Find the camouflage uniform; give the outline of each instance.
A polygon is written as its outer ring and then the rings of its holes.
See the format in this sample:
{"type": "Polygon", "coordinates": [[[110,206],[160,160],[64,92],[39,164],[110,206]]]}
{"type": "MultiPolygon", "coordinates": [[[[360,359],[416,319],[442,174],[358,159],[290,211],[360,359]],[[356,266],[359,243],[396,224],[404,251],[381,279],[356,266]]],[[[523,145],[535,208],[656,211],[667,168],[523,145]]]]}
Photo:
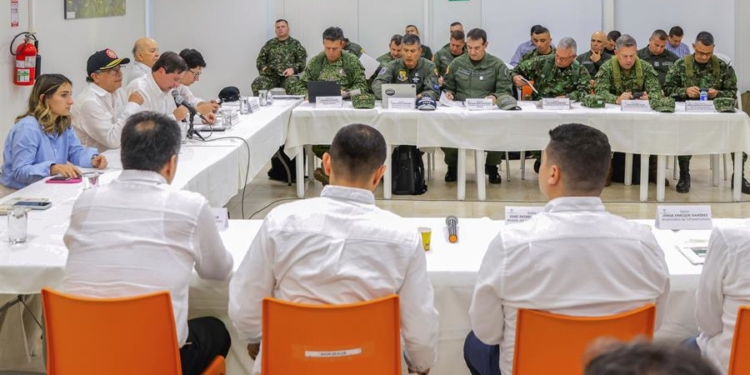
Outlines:
{"type": "MultiPolygon", "coordinates": [[[[499,98],[503,95],[512,95],[511,90],[512,85],[507,67],[502,60],[487,53],[476,66],[467,53],[454,59],[447,69],[444,79],[444,91],[453,93],[454,100],[462,101],[468,98],[484,98],[489,95],[499,98]]],[[[449,166],[457,166],[457,149],[443,148],[445,155],[445,163],[449,166]]],[[[498,165],[502,160],[502,152],[488,152],[486,165],[498,165]]]]}
{"type": "Polygon", "coordinates": [[[596,80],[594,90],[596,94],[604,97],[607,103],[615,104],[619,96],[625,92],[646,92],[650,100],[661,98],[661,88],[658,81],[658,76],[656,72],[650,64],[643,62],[638,59],[629,72],[624,72],[616,58],[612,58],[606,63],[602,65],[595,79],[596,80]],[[615,78],[618,71],[621,77],[619,81],[615,78]]]}
{"type": "MultiPolygon", "coordinates": [[[[440,77],[444,77],[448,66],[453,60],[461,55],[456,56],[451,53],[449,44],[435,53],[433,57],[433,60],[438,70],[438,74],[440,77]]],[[[464,53],[466,52],[464,48],[464,53]]]]}
{"type": "Polygon", "coordinates": [[[377,99],[382,99],[382,85],[390,83],[410,83],[415,85],[417,93],[437,100],[439,97],[439,87],[438,83],[437,70],[433,62],[423,58],[419,59],[416,66],[412,69],[407,68],[402,58],[400,58],[381,68],[372,85],[372,91],[377,99]]]}
{"type": "Polygon", "coordinates": [[[251,84],[252,90],[256,97],[260,90],[268,90],[275,87],[282,87],[289,91],[289,86],[297,77],[282,77],[283,71],[289,68],[293,68],[296,75],[304,70],[307,57],[307,52],[298,40],[290,37],[285,40],[281,41],[277,38],[270,39],[262,48],[258,56],[256,63],[259,75],[251,84]]]}
{"type": "Polygon", "coordinates": [[[364,53],[364,49],[359,45],[357,43],[351,42],[347,39],[346,38],[344,39],[345,45],[343,48],[344,51],[347,51],[353,54],[358,58],[364,53]]]}
{"type": "Polygon", "coordinates": [[[543,55],[539,53],[538,49],[535,48],[535,49],[529,52],[524,55],[523,56],[520,61],[519,64],[525,61],[541,56],[554,55],[557,49],[553,46],[551,46],[551,51],[547,54],[543,55]]]}
{"type": "Polygon", "coordinates": [[[663,89],[666,80],[666,76],[671,67],[679,58],[677,55],[665,49],[662,54],[658,55],[652,54],[648,46],[637,52],[638,58],[652,65],[652,66],[657,73],[660,85],[663,89]]]}
{"type": "Polygon", "coordinates": [[[612,55],[601,52],[601,58],[596,62],[591,61],[592,52],[589,49],[589,51],[577,57],[576,60],[586,68],[589,74],[592,78],[596,76],[601,66],[607,61],[612,58],[612,55]]]}
{"type": "Polygon", "coordinates": [[[555,55],[547,55],[523,61],[511,71],[510,76],[519,75],[534,81],[534,86],[539,93],[534,92],[532,95],[532,100],[539,100],[542,98],[552,98],[560,96],[568,95],[571,100],[578,101],[590,92],[590,77],[586,68],[575,60],[568,68],[559,68],[555,63],[555,55]]]}

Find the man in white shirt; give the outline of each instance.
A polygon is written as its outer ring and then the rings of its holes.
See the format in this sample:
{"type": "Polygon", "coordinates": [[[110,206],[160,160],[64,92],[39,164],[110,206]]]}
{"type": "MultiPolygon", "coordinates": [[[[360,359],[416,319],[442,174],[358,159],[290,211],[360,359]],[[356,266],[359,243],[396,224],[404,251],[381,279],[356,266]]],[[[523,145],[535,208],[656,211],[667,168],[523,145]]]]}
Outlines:
{"type": "Polygon", "coordinates": [[[139,110],[143,100],[139,95],[133,95],[128,99],[122,86],[122,65],[130,63],[130,58],[120,59],[112,49],[106,49],[92,54],[87,61],[87,87],[76,99],[71,111],[73,119],[73,126],[79,139],[84,147],[95,147],[100,152],[120,147],[120,137],[124,124],[128,117],[139,110]]]}
{"type": "Polygon", "coordinates": [[[580,124],[566,124],[550,131],[550,141],[543,153],[539,177],[540,190],[549,200],[545,210],[524,223],[506,225],[489,245],[478,274],[469,314],[473,331],[468,335],[464,348],[464,357],[472,374],[511,374],[516,332],[516,313],[519,308],[543,310],[558,314],[577,316],[604,316],[628,311],[650,303],[657,303],[656,327],[660,326],[669,290],[669,274],[663,252],[649,228],[606,212],[600,197],[610,165],[611,149],[606,135],[599,130],[580,124]]]}
{"type": "Polygon", "coordinates": [[[121,161],[124,169],[118,178],[109,184],[84,191],[73,206],[69,228],[63,239],[69,251],[63,288],[66,292],[79,295],[107,298],[138,295],[164,290],[170,291],[182,364],[183,374],[200,374],[217,355],[226,355],[232,342],[224,324],[216,318],[208,317],[187,320],[189,282],[194,266],[199,276],[206,279],[225,280],[233,268],[233,258],[225,249],[214,222],[212,211],[206,199],[199,194],[171,189],[169,185],[175,176],[181,141],[179,128],[174,121],[163,115],[148,111],[134,114],[127,122],[122,131],[121,161]]]}
{"type": "Polygon", "coordinates": [[[182,58],[175,52],[168,51],[161,55],[152,68],[152,73],[137,79],[129,83],[126,89],[127,94],[131,96],[136,92],[143,102],[140,110],[149,110],[166,115],[178,121],[184,120],[189,114],[189,110],[183,106],[177,107],[174,98],[171,94],[171,91],[179,86],[182,78],[187,70],[187,66],[182,58]]]}
{"type": "MultiPolygon", "coordinates": [[[[376,206],[373,192],[385,171],[386,144],[382,135],[371,126],[355,124],[344,127],[335,135],[329,152],[323,154],[323,165],[330,177],[330,184],[324,188],[320,197],[282,205],[270,212],[230,284],[229,316],[253,359],[257,356],[261,339],[261,300],[267,296],[300,303],[344,304],[370,300],[395,293],[400,296],[401,327],[406,359],[411,371],[426,375],[435,362],[438,328],[438,314],[433,305],[433,290],[426,272],[426,260],[416,228],[411,228],[397,216],[376,206]]],[[[254,373],[259,373],[261,362],[256,359],[254,373]]]]}
{"type": "Polygon", "coordinates": [[[135,60],[135,62],[130,71],[128,79],[128,83],[129,83],[138,78],[150,74],[152,70],[151,68],[158,59],[160,57],[158,45],[156,41],[148,37],[144,37],[137,40],[134,44],[132,52],[135,60]]]}
{"type": "Polygon", "coordinates": [[[200,113],[211,124],[215,123],[215,114],[221,106],[214,100],[206,101],[195,96],[190,89],[189,86],[200,80],[200,77],[207,65],[201,53],[194,49],[183,49],[179,55],[185,62],[187,66],[187,70],[181,79],[181,84],[175,89],[183,98],[188,103],[200,113]]]}
{"type": "Polygon", "coordinates": [[[704,356],[724,373],[728,371],[730,355],[738,309],[742,305],[750,305],[750,221],[746,221],[737,226],[714,228],[709,241],[709,245],[696,297],[696,320],[701,332],[697,339],[697,344],[704,356]]]}

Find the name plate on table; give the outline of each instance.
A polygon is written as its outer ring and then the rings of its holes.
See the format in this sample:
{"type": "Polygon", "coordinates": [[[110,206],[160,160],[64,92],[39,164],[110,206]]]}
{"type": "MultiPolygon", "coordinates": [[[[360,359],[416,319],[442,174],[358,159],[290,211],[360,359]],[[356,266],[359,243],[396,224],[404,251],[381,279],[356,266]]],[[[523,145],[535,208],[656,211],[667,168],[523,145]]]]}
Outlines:
{"type": "Polygon", "coordinates": [[[315,108],[342,108],[343,104],[343,98],[340,96],[319,96],[316,100],[315,108]]]}
{"type": "Polygon", "coordinates": [[[505,223],[507,224],[524,222],[529,220],[535,215],[543,211],[545,207],[534,207],[506,206],[505,211],[505,223]]]}
{"type": "Polygon", "coordinates": [[[228,227],[228,213],[226,207],[221,207],[219,208],[212,208],[212,212],[214,216],[215,223],[217,227],[218,231],[225,231],[228,227]]]}
{"type": "Polygon", "coordinates": [[[248,103],[249,113],[256,113],[261,110],[260,109],[259,99],[256,97],[248,99],[248,103]]]}
{"type": "Polygon", "coordinates": [[[493,103],[492,99],[488,99],[484,98],[480,99],[473,98],[475,99],[466,99],[465,102],[466,107],[470,110],[488,110],[496,108],[493,103]]]}
{"type": "Polygon", "coordinates": [[[542,98],[542,110],[566,110],[571,109],[571,104],[569,98],[542,98]]]}
{"type": "Polygon", "coordinates": [[[682,205],[680,206],[657,206],[657,215],[655,225],[656,229],[673,230],[712,230],[711,206],[707,205],[682,205]]]}
{"type": "Polygon", "coordinates": [[[415,98],[388,98],[389,109],[409,110],[415,109],[415,98]]]}
{"type": "Polygon", "coordinates": [[[621,110],[625,112],[647,112],[652,111],[648,100],[623,100],[621,103],[621,110]]]}
{"type": "Polygon", "coordinates": [[[707,101],[709,100],[703,101],[689,100],[685,102],[686,113],[687,112],[710,113],[716,112],[715,107],[713,101],[707,101]]]}

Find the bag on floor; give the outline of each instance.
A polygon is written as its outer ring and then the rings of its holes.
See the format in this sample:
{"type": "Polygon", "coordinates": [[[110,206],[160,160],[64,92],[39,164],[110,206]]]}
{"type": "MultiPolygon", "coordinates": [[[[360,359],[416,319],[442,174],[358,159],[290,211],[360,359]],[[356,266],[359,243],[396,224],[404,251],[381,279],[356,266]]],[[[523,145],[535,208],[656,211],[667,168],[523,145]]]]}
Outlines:
{"type": "Polygon", "coordinates": [[[421,195],[427,191],[427,186],[425,180],[425,171],[421,153],[416,146],[404,146],[396,147],[392,155],[392,193],[396,195],[421,195]]]}
{"type": "Polygon", "coordinates": [[[284,146],[282,145],[277,153],[271,158],[271,168],[268,172],[268,177],[272,180],[283,182],[289,184],[296,183],[296,157],[293,159],[288,158],[284,151],[284,146]]]}

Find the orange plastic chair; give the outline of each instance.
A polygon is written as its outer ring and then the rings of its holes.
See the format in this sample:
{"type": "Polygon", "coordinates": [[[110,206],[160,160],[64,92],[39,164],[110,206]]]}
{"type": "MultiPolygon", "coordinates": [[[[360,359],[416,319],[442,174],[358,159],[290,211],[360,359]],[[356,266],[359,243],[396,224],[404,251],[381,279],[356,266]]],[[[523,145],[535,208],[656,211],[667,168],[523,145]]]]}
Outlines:
{"type": "Polygon", "coordinates": [[[513,375],[563,374],[580,375],[583,371],[582,357],[587,347],[598,337],[610,337],[626,341],[641,336],[653,338],[655,314],[655,304],[649,304],[643,307],[615,315],[595,317],[579,317],[560,315],[541,311],[518,309],[513,367],[513,375]]]}
{"type": "Polygon", "coordinates": [[[264,298],[262,308],[262,318],[261,373],[266,374],[304,374],[308,375],[327,374],[401,374],[400,324],[399,299],[396,294],[382,298],[353,304],[335,305],[317,305],[293,303],[272,298],[264,298]]]}
{"type": "MultiPolygon", "coordinates": [[[[102,299],[75,296],[44,288],[42,292],[47,354],[47,375],[86,375],[93,374],[124,375],[138,374],[147,375],[182,375],[173,311],[169,292],[165,291],[133,297],[102,299]]],[[[217,356],[203,375],[223,375],[226,371],[223,357],[217,356]]]]}
{"type": "Polygon", "coordinates": [[[734,333],[729,366],[728,375],[737,375],[750,373],[750,342],[750,306],[739,306],[734,333]]]}
{"type": "MultiPolygon", "coordinates": [[[[521,96],[521,100],[531,100],[532,95],[533,97],[533,92],[532,88],[528,85],[523,85],[522,88],[521,96]]],[[[534,86],[534,82],[533,80],[529,80],[530,84],[534,86]]]]}

